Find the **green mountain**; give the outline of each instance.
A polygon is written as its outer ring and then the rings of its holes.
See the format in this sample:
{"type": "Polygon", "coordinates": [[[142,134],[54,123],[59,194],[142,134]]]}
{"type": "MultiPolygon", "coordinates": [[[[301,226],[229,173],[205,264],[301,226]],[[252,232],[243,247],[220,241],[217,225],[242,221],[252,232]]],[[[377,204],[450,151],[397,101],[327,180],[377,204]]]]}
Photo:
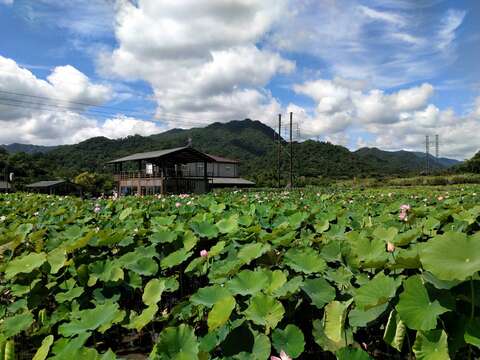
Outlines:
{"type": "Polygon", "coordinates": [[[0,148],[4,148],[7,152],[12,153],[17,153],[22,152],[30,154],[39,153],[45,153],[50,151],[56,148],[58,146],[44,146],[27,144],[17,143],[11,143],[13,144],[5,145],[0,145],[0,148]]]}
{"type": "MultiPolygon", "coordinates": [[[[27,181],[41,179],[61,177],[71,178],[85,171],[93,171],[107,174],[111,169],[106,163],[113,159],[136,153],[186,145],[190,137],[195,148],[208,153],[241,160],[240,171],[242,176],[254,180],[259,184],[268,186],[276,183],[278,156],[278,149],[274,139],[277,135],[274,130],[261,122],[247,119],[240,121],[231,121],[227,123],[215,123],[203,128],[175,129],[147,137],[137,135],[114,140],[103,137],[92,138],[77,144],[58,146],[45,152],[37,152],[33,154],[21,153],[0,156],[0,169],[2,165],[2,156],[8,158],[9,166],[15,168],[17,176],[27,181]]],[[[377,176],[417,174],[424,168],[424,159],[414,153],[405,151],[389,152],[374,148],[365,148],[352,152],[344,147],[325,142],[309,141],[293,144],[293,165],[295,176],[304,183],[316,182],[320,178],[350,178],[356,176],[377,176]]],[[[285,184],[289,167],[289,147],[282,138],[281,167],[285,184]]],[[[439,162],[433,162],[435,169],[442,169],[447,167],[439,162]]]]}

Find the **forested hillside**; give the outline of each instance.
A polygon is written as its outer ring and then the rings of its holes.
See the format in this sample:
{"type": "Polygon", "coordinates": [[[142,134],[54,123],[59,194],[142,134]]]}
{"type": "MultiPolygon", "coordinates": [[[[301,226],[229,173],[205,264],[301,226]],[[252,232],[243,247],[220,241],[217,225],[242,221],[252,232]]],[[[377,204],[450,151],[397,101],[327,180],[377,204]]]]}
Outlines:
{"type": "MultiPolygon", "coordinates": [[[[23,182],[40,179],[61,177],[71,178],[85,171],[107,173],[111,170],[106,163],[110,160],[134,153],[161,149],[186,145],[190,137],[193,142],[193,146],[201,151],[240,160],[242,176],[253,180],[262,185],[271,185],[276,183],[277,161],[277,148],[274,142],[275,131],[261,122],[247,119],[242,121],[232,121],[228,123],[215,123],[204,128],[182,129],[175,129],[162,133],[146,137],[137,135],[115,140],[99,137],[89,139],[78,144],[60,146],[53,148],[38,148],[43,151],[29,154],[24,153],[2,154],[0,160],[0,167],[4,167],[7,162],[9,167],[15,171],[17,177],[23,182]]],[[[424,168],[425,159],[415,153],[406,151],[388,152],[373,148],[365,148],[352,152],[345,147],[324,142],[308,141],[293,144],[295,176],[306,182],[313,182],[321,178],[347,178],[369,176],[394,176],[420,173],[424,168]]],[[[285,176],[289,166],[288,157],[289,148],[284,141],[284,146],[281,153],[282,169],[285,176]]],[[[439,162],[431,158],[432,169],[446,169],[443,163],[439,162]]]]}

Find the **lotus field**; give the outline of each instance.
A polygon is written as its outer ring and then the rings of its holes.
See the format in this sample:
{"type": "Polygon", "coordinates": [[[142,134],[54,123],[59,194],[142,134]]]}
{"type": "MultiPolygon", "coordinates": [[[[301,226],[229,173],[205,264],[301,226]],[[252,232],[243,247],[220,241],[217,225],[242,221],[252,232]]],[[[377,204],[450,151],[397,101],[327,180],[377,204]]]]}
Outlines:
{"type": "Polygon", "coordinates": [[[75,198],[22,194],[0,195],[0,359],[177,359],[254,359],[475,359],[480,357],[480,186],[442,188],[377,189],[342,191],[316,189],[286,192],[230,192],[199,196],[133,197],[92,201],[75,198]]]}

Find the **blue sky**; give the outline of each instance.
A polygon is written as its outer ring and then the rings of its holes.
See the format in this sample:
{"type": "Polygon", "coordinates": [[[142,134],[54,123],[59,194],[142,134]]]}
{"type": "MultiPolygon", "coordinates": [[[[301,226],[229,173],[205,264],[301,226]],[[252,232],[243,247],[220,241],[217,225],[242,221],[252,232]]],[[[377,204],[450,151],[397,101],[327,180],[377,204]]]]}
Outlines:
{"type": "Polygon", "coordinates": [[[41,144],[74,143],[93,136],[122,137],[137,133],[147,135],[175,127],[204,126],[214,121],[225,121],[250,117],[273,125],[278,114],[293,111],[303,138],[319,138],[351,147],[374,146],[392,150],[422,150],[425,135],[440,134],[442,155],[463,159],[480,149],[473,135],[480,129],[480,71],[477,63],[480,56],[480,1],[472,0],[364,0],[235,0],[227,2],[219,0],[139,1],[91,0],[0,0],[0,83],[0,124],[4,130],[0,135],[0,143],[22,142],[41,144]]]}

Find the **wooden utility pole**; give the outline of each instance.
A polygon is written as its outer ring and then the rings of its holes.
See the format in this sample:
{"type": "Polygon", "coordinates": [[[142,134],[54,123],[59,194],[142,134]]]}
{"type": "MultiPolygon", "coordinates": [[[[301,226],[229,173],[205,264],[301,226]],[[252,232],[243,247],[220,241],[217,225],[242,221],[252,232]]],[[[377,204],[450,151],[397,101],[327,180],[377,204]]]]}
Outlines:
{"type": "Polygon", "coordinates": [[[281,114],[279,114],[278,117],[278,144],[277,148],[278,152],[278,161],[277,165],[278,181],[278,185],[277,183],[278,188],[280,188],[281,176],[281,138],[282,140],[281,133],[281,114]]]}
{"type": "Polygon", "coordinates": [[[293,188],[293,143],[292,130],[293,112],[290,112],[290,187],[293,188]]]}

